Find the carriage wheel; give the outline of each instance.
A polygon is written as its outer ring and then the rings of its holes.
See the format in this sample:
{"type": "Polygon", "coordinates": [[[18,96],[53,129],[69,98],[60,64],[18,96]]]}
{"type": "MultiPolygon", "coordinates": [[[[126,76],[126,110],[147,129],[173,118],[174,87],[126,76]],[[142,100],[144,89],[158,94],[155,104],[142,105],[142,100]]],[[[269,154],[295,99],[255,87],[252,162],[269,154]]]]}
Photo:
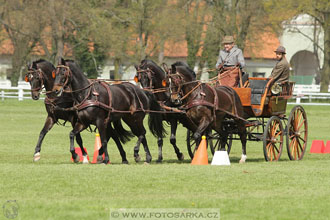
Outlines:
{"type": "Polygon", "coordinates": [[[301,160],[303,157],[306,150],[307,139],[308,133],[308,125],[307,120],[306,113],[303,107],[301,106],[295,106],[291,111],[289,117],[287,125],[287,134],[286,139],[288,155],[291,161],[292,160],[301,160]]]}
{"type": "Polygon", "coordinates": [[[280,158],[283,148],[283,140],[284,132],[282,124],[280,118],[276,116],[272,116],[267,123],[263,136],[263,144],[264,156],[266,161],[278,161],[280,158]]]}
{"type": "MultiPolygon", "coordinates": [[[[219,151],[221,147],[221,139],[219,134],[215,132],[215,133],[211,135],[208,141],[209,145],[210,145],[210,149],[213,155],[214,155],[215,151],[219,151]]],[[[227,150],[228,156],[231,150],[232,142],[232,134],[229,134],[227,141],[225,145],[225,149],[227,150]]]]}
{"type": "Polygon", "coordinates": [[[192,137],[193,133],[193,132],[188,129],[187,130],[187,135],[186,140],[188,153],[191,159],[193,159],[194,155],[194,154],[196,151],[198,147],[199,143],[197,145],[195,139],[192,137]]]}

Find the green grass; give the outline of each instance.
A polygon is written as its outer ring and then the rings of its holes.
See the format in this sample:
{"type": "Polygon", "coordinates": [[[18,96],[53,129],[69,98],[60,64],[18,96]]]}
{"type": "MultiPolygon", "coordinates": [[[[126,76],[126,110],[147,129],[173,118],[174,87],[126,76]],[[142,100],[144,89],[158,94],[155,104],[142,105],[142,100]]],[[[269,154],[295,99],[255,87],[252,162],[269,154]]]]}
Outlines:
{"type": "MultiPolygon", "coordinates": [[[[109,208],[221,208],[221,219],[329,219],[330,189],[330,154],[309,154],[310,143],[315,139],[328,140],[330,119],[328,115],[330,107],[324,106],[305,106],[309,124],[309,136],[308,147],[303,161],[289,161],[285,149],[280,162],[268,163],[263,160],[262,142],[249,142],[247,148],[248,158],[246,164],[237,164],[241,154],[241,144],[235,140],[230,156],[232,164],[228,167],[216,166],[191,166],[185,143],[185,129],[179,127],[177,144],[185,156],[184,162],[178,162],[167,137],[164,141],[164,161],[161,165],[154,162],[157,158],[157,140],[148,134],[149,147],[153,156],[152,165],[144,165],[143,162],[136,164],[133,159],[133,147],[136,139],[124,146],[130,165],[122,165],[120,156],[113,141],[108,142],[111,165],[92,165],[74,164],[70,161],[69,142],[69,133],[71,129],[68,123],[65,127],[56,125],[47,135],[42,146],[41,159],[37,164],[32,162],[35,145],[46,116],[42,101],[27,101],[5,100],[0,103],[0,203],[1,207],[7,200],[16,200],[19,206],[19,214],[17,219],[109,219],[109,208]]],[[[84,131],[82,135],[84,145],[92,158],[94,147],[95,134],[84,131]]],[[[0,219],[7,218],[0,212],[0,219]]],[[[143,146],[140,155],[144,155],[143,146]]],[[[287,106],[290,111],[292,106],[287,106]]]]}

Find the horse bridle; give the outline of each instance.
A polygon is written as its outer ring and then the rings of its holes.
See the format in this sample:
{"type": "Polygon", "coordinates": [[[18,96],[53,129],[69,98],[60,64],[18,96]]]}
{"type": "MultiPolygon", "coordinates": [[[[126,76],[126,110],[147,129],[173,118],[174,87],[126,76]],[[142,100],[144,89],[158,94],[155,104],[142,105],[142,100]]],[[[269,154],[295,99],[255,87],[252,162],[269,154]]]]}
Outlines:
{"type": "Polygon", "coordinates": [[[141,78],[141,75],[144,73],[146,73],[149,80],[149,87],[145,87],[145,89],[153,89],[152,81],[155,74],[150,68],[144,69],[140,69],[140,67],[137,71],[137,75],[134,77],[135,81],[136,82],[140,82],[141,78]]]}
{"type": "Polygon", "coordinates": [[[69,67],[64,65],[59,65],[56,67],[56,71],[54,76],[53,74],[53,78],[55,78],[55,76],[59,74],[60,68],[64,68],[66,69],[64,73],[65,78],[65,82],[61,85],[61,83],[57,83],[53,85],[56,86],[62,86],[64,90],[66,86],[67,88],[67,85],[72,76],[72,73],[69,67]]]}
{"type": "Polygon", "coordinates": [[[27,74],[25,76],[25,80],[26,82],[30,82],[33,77],[35,77],[35,73],[36,74],[38,78],[40,83],[40,87],[32,89],[30,90],[35,91],[41,91],[43,89],[44,81],[43,72],[42,70],[38,68],[39,69],[35,69],[31,68],[32,69],[29,69],[27,74]]]}
{"type": "Polygon", "coordinates": [[[182,86],[185,85],[182,83],[183,79],[183,75],[178,72],[177,72],[173,74],[169,73],[167,75],[169,82],[169,90],[171,95],[174,94],[178,94],[179,97],[181,97],[183,92],[182,90],[182,86]],[[177,86],[178,88],[179,89],[175,92],[172,91],[172,80],[176,88],[177,86]]]}

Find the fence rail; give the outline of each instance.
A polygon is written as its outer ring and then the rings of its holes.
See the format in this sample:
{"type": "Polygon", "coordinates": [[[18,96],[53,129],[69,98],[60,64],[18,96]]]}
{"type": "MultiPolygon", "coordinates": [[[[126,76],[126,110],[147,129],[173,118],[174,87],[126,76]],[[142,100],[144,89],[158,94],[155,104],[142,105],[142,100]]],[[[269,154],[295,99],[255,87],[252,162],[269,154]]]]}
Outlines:
{"type": "MultiPolygon", "coordinates": [[[[309,85],[311,86],[296,85],[294,89],[293,96],[289,103],[290,104],[314,105],[330,105],[330,93],[322,93],[318,92],[320,88],[319,85],[309,85]]],[[[11,87],[4,87],[0,86],[0,99],[3,100],[8,98],[9,99],[17,99],[21,101],[25,99],[32,99],[31,97],[31,93],[30,89],[25,86],[11,87]]],[[[40,99],[44,99],[44,95],[41,95],[40,99]]]]}

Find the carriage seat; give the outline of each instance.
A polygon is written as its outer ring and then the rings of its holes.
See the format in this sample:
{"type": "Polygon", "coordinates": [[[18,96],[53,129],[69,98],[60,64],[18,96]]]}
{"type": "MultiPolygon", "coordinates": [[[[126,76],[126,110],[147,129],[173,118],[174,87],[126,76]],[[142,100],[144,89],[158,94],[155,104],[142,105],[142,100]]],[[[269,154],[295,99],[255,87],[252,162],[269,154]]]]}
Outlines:
{"type": "Polygon", "coordinates": [[[262,80],[254,80],[250,79],[249,82],[249,86],[251,89],[251,104],[254,105],[259,105],[261,102],[261,98],[263,95],[265,91],[265,88],[269,80],[270,79],[262,80]]]}

